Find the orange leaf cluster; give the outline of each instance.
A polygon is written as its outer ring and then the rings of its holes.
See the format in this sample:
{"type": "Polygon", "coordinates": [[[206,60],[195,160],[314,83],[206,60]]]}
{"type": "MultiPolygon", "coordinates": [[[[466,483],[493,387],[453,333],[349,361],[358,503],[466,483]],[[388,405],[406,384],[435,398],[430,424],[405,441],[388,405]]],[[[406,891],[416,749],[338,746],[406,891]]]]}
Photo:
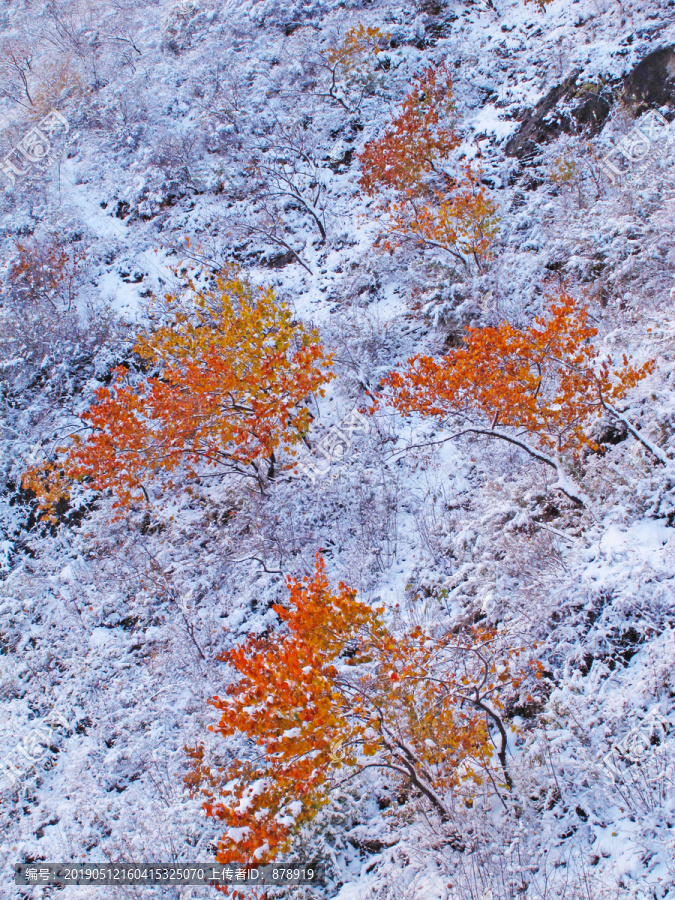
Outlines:
{"type": "Polygon", "coordinates": [[[386,381],[392,403],[405,414],[414,411],[443,420],[453,414],[461,416],[463,422],[495,434],[498,428],[522,430],[534,436],[542,449],[577,452],[581,447],[594,444],[586,432],[589,419],[602,415],[606,405],[619,399],[655,368],[652,360],[638,368],[631,365],[625,355],[617,368],[611,358],[603,359],[592,342],[598,331],[589,324],[587,308],[579,308],[573,297],[559,289],[554,297],[547,317],[537,317],[532,327],[522,329],[506,323],[494,327],[468,328],[463,346],[439,360],[424,356],[413,357],[404,372],[390,374],[386,381]]]}
{"type": "Polygon", "coordinates": [[[480,183],[479,174],[468,165],[460,167],[457,179],[452,177],[442,168],[460,142],[452,123],[452,87],[447,70],[442,66],[423,71],[404,101],[402,110],[382,137],[368,143],[360,157],[362,172],[360,185],[369,196],[379,195],[382,190],[391,192],[380,198],[383,210],[389,214],[392,239],[383,241],[387,250],[409,238],[422,247],[442,249],[467,266],[472,258],[480,270],[489,257],[491,246],[497,234],[496,208],[480,183]]]}
{"type": "Polygon", "coordinates": [[[414,83],[412,89],[404,101],[402,111],[393,121],[382,137],[367,143],[360,157],[362,172],[360,183],[364,191],[371,196],[383,188],[391,188],[397,191],[409,189],[417,196],[425,192],[425,179],[432,174],[443,176],[440,165],[449,159],[451,152],[460,142],[452,126],[443,123],[452,115],[452,87],[446,68],[427,68],[414,83]]]}
{"type": "MultiPolygon", "coordinates": [[[[434,191],[433,200],[421,201],[408,192],[398,200],[390,204],[392,231],[396,241],[406,237],[414,239],[421,247],[442,249],[466,266],[468,258],[472,258],[481,272],[491,255],[491,248],[498,231],[498,222],[495,206],[478,183],[472,171],[466,166],[461,187],[449,197],[434,191]]],[[[384,240],[385,249],[393,249],[392,241],[384,240]]]]}
{"type": "Polygon", "coordinates": [[[56,311],[70,310],[75,296],[76,282],[86,255],[85,250],[73,249],[68,250],[53,236],[43,241],[27,245],[17,242],[18,258],[14,260],[9,269],[7,281],[12,287],[12,291],[17,298],[40,304],[48,304],[56,311]]]}
{"type": "MultiPolygon", "coordinates": [[[[216,730],[229,741],[240,741],[241,757],[216,774],[205,764],[203,745],[190,751],[194,770],[185,780],[194,792],[201,791],[207,796],[206,813],[223,821],[226,830],[219,844],[218,861],[272,858],[289,849],[292,836],[329,801],[329,792],[342,768],[355,773],[374,767],[414,786],[441,815],[447,815],[446,798],[465,784],[482,784],[486,770],[493,772],[491,731],[498,722],[499,693],[505,684],[517,686],[510,660],[517,652],[505,653],[497,664],[494,632],[469,628],[467,644],[453,635],[433,636],[419,626],[398,638],[385,626],[382,613],[357,600],[355,591],[341,583],[335,593],[331,589],[319,554],[313,579],[289,580],[289,605],[274,607],[286,627],[282,632],[252,638],[220,657],[231,665],[238,676],[225,695],[210,702],[223,713],[216,730]]],[[[505,743],[498,757],[504,764],[505,743]]]]}
{"type": "Polygon", "coordinates": [[[318,335],[293,322],[290,311],[276,300],[272,289],[255,288],[230,272],[222,272],[211,290],[198,289],[190,279],[188,296],[182,300],[170,294],[166,298],[170,323],[139,337],[134,349],[152,375],[135,380],[125,368],[116,369],[112,386],[98,389],[97,402],[82,417],[89,433],[74,436],[69,446],[58,448],[62,456],[47,469],[33,468],[22,480],[48,506],[67,494],[73,481],[85,481],[96,490],[112,490],[118,507],[148,495],[143,482],[181,468],[189,479],[206,470],[251,472],[260,480],[260,459],[273,459],[276,448],[294,445],[308,430],[311,418],[303,400],[313,392],[322,393],[322,386],[333,377],[327,370],[333,358],[324,354],[318,335]]]}

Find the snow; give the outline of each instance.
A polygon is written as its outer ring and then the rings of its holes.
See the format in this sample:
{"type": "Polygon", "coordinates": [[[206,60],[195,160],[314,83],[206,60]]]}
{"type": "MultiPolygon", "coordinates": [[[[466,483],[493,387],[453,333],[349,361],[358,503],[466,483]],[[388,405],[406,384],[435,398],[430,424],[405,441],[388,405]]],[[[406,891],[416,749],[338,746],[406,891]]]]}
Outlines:
{"type": "Polygon", "coordinates": [[[630,552],[645,556],[645,560],[655,552],[662,551],[670,543],[670,548],[664,552],[664,559],[666,554],[672,559],[672,554],[675,547],[675,529],[667,527],[663,522],[651,520],[643,520],[632,523],[628,529],[623,529],[615,523],[608,526],[599,543],[600,552],[605,555],[610,562],[616,556],[625,555],[630,552]]]}
{"type": "Polygon", "coordinates": [[[488,104],[481,109],[477,115],[467,121],[477,133],[493,134],[498,140],[507,139],[517,130],[518,122],[513,122],[505,121],[497,108],[492,104],[488,104]]]}
{"type": "MultiPolygon", "coordinates": [[[[208,756],[222,766],[237,749],[207,730],[219,717],[206,701],[227,688],[231,674],[218,656],[243,638],[279,626],[272,606],[287,599],[283,575],[304,576],[321,546],[332,583],[343,580],[394,622],[446,627],[487,617],[514,646],[534,647],[545,671],[531,705],[515,697],[508,757],[514,788],[506,809],[487,792],[453,810],[453,823],[439,823],[421,801],[374,772],[343,786],[302,835],[292,853],[327,859],[328,883],[310,896],[354,900],[501,900],[583,896],[590,900],[675,898],[674,682],[674,505],[672,464],[660,465],[631,437],[554,474],[511,445],[475,440],[446,441],[443,427],[382,408],[324,478],[292,478],[288,458],[263,498],[235,479],[206,479],[194,494],[155,495],[152,510],[112,520],[110,499],[82,492],[80,513],[52,530],[36,526],[16,484],[33,447],[53,453],[115,365],[130,359],[135,327],[147,321],[148,291],[161,295],[177,284],[171,269],[189,254],[216,265],[235,258],[256,284],[269,284],[336,354],[336,380],[313,406],[312,446],[351,410],[365,408],[384,374],[417,353],[440,354],[466,324],[525,323],[541,311],[545,289],[559,277],[589,300],[607,354],[657,360],[657,368],[619,407],[663,461],[675,453],[672,287],[675,280],[672,210],[656,160],[646,162],[647,189],[623,194],[601,178],[594,163],[636,123],[618,109],[596,139],[562,135],[531,165],[504,156],[503,147],[525,113],[579,66],[581,82],[625,75],[649,50],[675,43],[675,23],[668,5],[554,0],[543,13],[519,0],[471,5],[397,2],[257,0],[195,3],[56,4],[77,34],[73,45],[44,6],[9,0],[2,32],[34,42],[37,78],[65,40],[72,79],[52,101],[72,125],[56,156],[12,188],[4,178],[0,222],[4,275],[20,241],[56,233],[72,246],[87,245],[87,267],[78,282],[77,310],[97,310],[83,325],[62,310],[29,329],[30,308],[2,328],[0,554],[0,760],[17,761],[16,745],[56,708],[69,723],[54,729],[54,744],[16,786],[0,773],[2,897],[53,897],[56,890],[13,886],[13,864],[20,860],[212,860],[222,829],[184,789],[187,747],[204,741],[208,756]],[[415,73],[441,59],[455,67],[454,98],[465,151],[489,176],[501,218],[496,257],[486,274],[465,277],[440,257],[408,250],[386,255],[375,244],[382,225],[373,202],[359,193],[357,153],[385,127],[415,73]],[[263,263],[285,248],[235,229],[261,213],[244,170],[248,149],[277,125],[304,119],[303,131],[325,185],[326,245],[311,220],[293,207],[279,208],[285,239],[307,265],[263,263]],[[348,112],[312,93],[316,51],[361,20],[391,33],[396,41],[357,107],[348,112]],[[627,765],[618,783],[603,760],[657,712],[671,727],[639,771],[627,765]],[[580,180],[554,187],[551,177],[559,157],[576,161],[580,180]],[[584,499],[583,509],[568,501],[559,488],[584,499]]],[[[34,121],[27,106],[1,99],[6,153],[34,121]]],[[[101,888],[67,887],[59,898],[102,897],[101,888]]],[[[669,140],[658,165],[672,167],[675,157],[669,140]]],[[[20,86],[3,83],[4,97],[20,97],[20,86]]]]}

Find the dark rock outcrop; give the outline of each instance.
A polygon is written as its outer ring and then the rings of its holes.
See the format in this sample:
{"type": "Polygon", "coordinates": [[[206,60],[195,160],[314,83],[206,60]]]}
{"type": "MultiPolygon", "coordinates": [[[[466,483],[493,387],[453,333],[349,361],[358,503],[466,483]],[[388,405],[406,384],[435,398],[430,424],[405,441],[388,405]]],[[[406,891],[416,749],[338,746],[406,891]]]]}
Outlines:
{"type": "Polygon", "coordinates": [[[624,99],[633,106],[636,115],[640,114],[648,108],[670,105],[675,107],[675,47],[665,47],[652,52],[643,59],[624,80],[624,99]]]}
{"type": "Polygon", "coordinates": [[[619,99],[637,116],[649,108],[667,105],[675,106],[675,47],[665,47],[653,51],[640,61],[628,75],[612,84],[579,83],[580,70],[575,71],[562,83],[551,90],[523,120],[517,132],[510,138],[505,147],[506,154],[524,160],[535,156],[540,146],[556,138],[562,133],[573,134],[586,131],[590,137],[599,134],[614,104],[619,99]]]}
{"type": "Polygon", "coordinates": [[[586,130],[592,135],[599,132],[608,116],[612,105],[612,93],[603,85],[578,83],[580,69],[570,75],[564,82],[551,90],[524,119],[519,129],[509,140],[505,148],[507,155],[524,159],[534,155],[540,145],[556,138],[562,133],[570,134],[586,130]]]}

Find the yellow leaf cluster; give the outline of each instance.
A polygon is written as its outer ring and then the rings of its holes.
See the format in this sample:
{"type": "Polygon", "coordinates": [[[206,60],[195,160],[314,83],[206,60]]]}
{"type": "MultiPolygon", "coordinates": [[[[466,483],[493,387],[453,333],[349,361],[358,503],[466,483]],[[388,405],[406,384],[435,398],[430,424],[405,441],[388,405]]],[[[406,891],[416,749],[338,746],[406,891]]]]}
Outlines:
{"type": "MultiPolygon", "coordinates": [[[[304,437],[311,422],[305,399],[331,380],[331,356],[324,353],[317,333],[304,330],[270,288],[256,288],[231,271],[223,271],[207,291],[190,280],[181,296],[167,295],[164,312],[170,323],[139,335],[134,349],[149,374],[138,379],[122,366],[115,371],[112,386],[98,389],[96,403],[82,416],[86,434],[74,436],[48,467],[36,467],[24,475],[23,486],[34,491],[45,506],[52,506],[69,493],[72,482],[85,482],[97,491],[112,490],[118,507],[149,497],[145,484],[181,470],[183,479],[197,478],[205,471],[244,473],[262,481],[261,459],[274,460],[275,450],[292,446],[304,437]]],[[[164,479],[164,487],[174,487],[173,481],[164,479]]]]}

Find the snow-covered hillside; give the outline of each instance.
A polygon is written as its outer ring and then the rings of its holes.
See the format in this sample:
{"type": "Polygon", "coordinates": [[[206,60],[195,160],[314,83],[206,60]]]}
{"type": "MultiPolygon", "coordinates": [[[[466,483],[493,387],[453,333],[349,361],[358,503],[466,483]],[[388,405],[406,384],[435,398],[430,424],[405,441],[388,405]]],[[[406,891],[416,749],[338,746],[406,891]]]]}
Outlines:
{"type": "MultiPolygon", "coordinates": [[[[249,636],[280,627],[273,605],[287,602],[286,576],[309,577],[321,549],[331,585],[342,581],[383,614],[391,629],[449,629],[480,621],[541,668],[505,698],[510,789],[485,784],[471,801],[458,794],[445,821],[415,790],[372,768],[341,782],[317,816],[296,835],[288,859],[325,859],[325,886],[274,888],[268,895],[349,900],[600,900],[675,897],[675,96],[675,3],[671,0],[552,0],[545,9],[517,0],[181,0],[7,0],[0,14],[1,241],[0,348],[0,704],[0,898],[180,897],[179,888],[15,886],[15,862],[212,861],[223,830],[183,784],[191,764],[185,749],[203,743],[212,767],[227,766],[237,748],[207,729],[220,718],[207,700],[224,692],[233,674],[218,656],[249,636]],[[148,502],[114,510],[114,496],[80,486],[51,523],[21,484],[22,472],[55,456],[118,364],[132,364],[135,335],[158,322],[151,300],[181,286],[181,267],[191,262],[213,270],[235,263],[254,285],[269,286],[334,355],[335,380],[308,402],[313,419],[308,441],[296,459],[282,453],[264,487],[234,474],[149,490],[148,502]],[[461,344],[465,326],[531,325],[560,285],[588,305],[599,354],[655,365],[618,406],[645,443],[608,415],[592,426],[601,450],[566,458],[566,477],[583,492],[583,504],[560,490],[560,477],[513,444],[472,434],[451,441],[452,428],[373,400],[388,373],[419,352],[438,357],[461,344]],[[453,158],[481,166],[482,185],[499,212],[499,229],[488,265],[464,267],[434,248],[382,247],[387,216],[361,188],[359,156],[368,142],[383,135],[418,74],[442,63],[451,74],[458,143],[453,158]],[[379,49],[348,70],[331,63],[351,28],[378,28],[379,49]],[[320,442],[351,415],[359,425],[331,461],[319,453],[320,442]],[[26,259],[34,281],[16,287],[26,259]],[[612,148],[637,148],[630,159],[612,148]]],[[[207,887],[193,889],[193,898],[218,895],[207,887]]]]}

